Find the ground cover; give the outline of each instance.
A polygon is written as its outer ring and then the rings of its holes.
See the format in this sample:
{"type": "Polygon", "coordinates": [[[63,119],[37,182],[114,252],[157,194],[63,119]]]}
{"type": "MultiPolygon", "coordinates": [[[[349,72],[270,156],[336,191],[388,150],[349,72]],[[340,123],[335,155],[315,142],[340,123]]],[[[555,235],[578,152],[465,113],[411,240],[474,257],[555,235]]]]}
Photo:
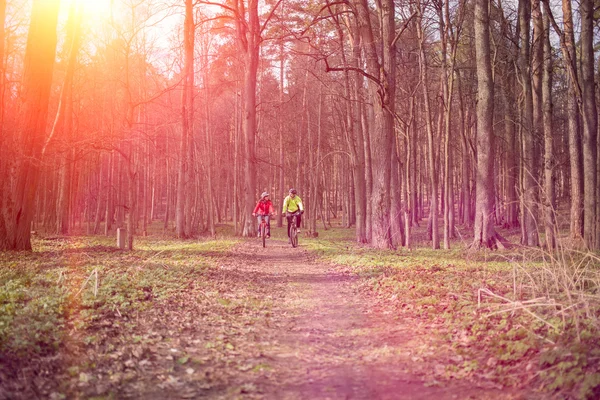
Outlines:
{"type": "Polygon", "coordinates": [[[439,346],[448,347],[449,357],[437,367],[444,372],[445,378],[490,380],[506,387],[527,388],[562,398],[598,398],[600,394],[600,328],[599,285],[600,261],[596,255],[563,248],[552,254],[536,249],[516,247],[506,251],[470,251],[467,242],[450,251],[434,251],[422,246],[409,250],[391,251],[378,251],[349,244],[350,237],[343,240],[335,232],[322,234],[319,241],[310,242],[310,248],[322,258],[363,277],[360,290],[377,298],[377,304],[401,318],[416,317],[444,340],[439,346]]]}
{"type": "MultiPolygon", "coordinates": [[[[113,240],[100,237],[36,238],[34,253],[0,253],[0,398],[293,398],[397,398],[400,392],[407,398],[594,398],[598,393],[598,311],[592,299],[566,310],[562,296],[579,296],[577,281],[570,290],[546,291],[543,298],[555,300],[554,306],[541,306],[522,268],[537,282],[548,278],[539,270],[555,271],[541,253],[526,252],[525,262],[522,249],[509,252],[470,252],[464,248],[435,252],[420,246],[410,251],[376,251],[354,245],[352,229],[336,228],[321,232],[318,238],[301,237],[300,248],[294,250],[285,241],[285,229],[278,228],[264,250],[257,240],[234,239],[228,235],[184,242],[158,236],[137,239],[135,252],[123,252],[113,248],[113,240]],[[517,288],[520,303],[505,301],[512,299],[517,288]]],[[[578,273],[590,299],[598,295],[593,277],[579,256],[578,273]]]]}

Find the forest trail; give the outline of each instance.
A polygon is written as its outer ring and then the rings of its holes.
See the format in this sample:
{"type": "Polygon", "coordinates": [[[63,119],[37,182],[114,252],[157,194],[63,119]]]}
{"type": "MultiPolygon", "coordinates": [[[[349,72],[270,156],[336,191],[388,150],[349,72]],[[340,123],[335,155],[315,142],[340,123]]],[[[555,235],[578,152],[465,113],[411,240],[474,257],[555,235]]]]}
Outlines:
{"type": "MultiPolygon", "coordinates": [[[[72,264],[65,274],[74,275],[89,259],[105,264],[100,277],[98,299],[90,288],[85,292],[89,301],[72,311],[57,352],[39,355],[29,361],[0,359],[0,399],[64,398],[127,399],[413,399],[521,399],[518,393],[502,390],[475,370],[472,379],[450,380],[446,370],[463,361],[440,337],[440,326],[413,313],[390,307],[391,299],[376,297],[371,289],[369,277],[350,273],[349,269],[320,261],[302,245],[295,249],[282,240],[270,239],[265,249],[257,239],[249,239],[221,252],[216,248],[200,251],[190,242],[173,250],[144,250],[134,253],[120,252],[103,247],[86,247],[63,251],[61,265],[67,260],[72,264]]],[[[73,283],[76,291],[84,279],[83,275],[73,283]]],[[[35,256],[47,261],[49,255],[39,254],[35,256]]]]}
{"type": "Polygon", "coordinates": [[[279,399],[481,399],[515,398],[496,389],[482,389],[468,382],[439,382],[435,377],[442,365],[436,364],[435,356],[426,362],[414,350],[429,347],[431,356],[437,352],[434,338],[424,325],[414,320],[396,318],[378,307],[373,299],[356,291],[362,279],[341,269],[315,261],[310,253],[300,247],[295,249],[283,241],[271,240],[265,249],[258,242],[248,241],[238,247],[229,262],[220,267],[240,275],[261,276],[260,280],[274,300],[270,322],[261,331],[261,357],[268,366],[264,375],[251,378],[238,376],[241,394],[258,398],[279,399]],[[245,394],[243,388],[250,388],[245,394]]]}

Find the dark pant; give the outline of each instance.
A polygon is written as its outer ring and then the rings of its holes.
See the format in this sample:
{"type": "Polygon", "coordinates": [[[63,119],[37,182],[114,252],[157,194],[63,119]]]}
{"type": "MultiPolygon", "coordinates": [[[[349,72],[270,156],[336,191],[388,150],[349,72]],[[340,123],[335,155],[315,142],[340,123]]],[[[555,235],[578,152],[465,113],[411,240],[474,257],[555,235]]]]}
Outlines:
{"type": "MultiPolygon", "coordinates": [[[[287,229],[288,237],[290,237],[290,230],[292,222],[293,214],[295,213],[289,213],[286,215],[287,221],[287,229]]],[[[296,215],[297,220],[296,221],[296,225],[299,229],[301,222],[301,215],[302,214],[298,213],[296,215]]]]}
{"type": "Polygon", "coordinates": [[[266,233],[269,237],[270,235],[270,216],[268,215],[257,215],[258,223],[258,234],[260,234],[260,225],[262,221],[263,218],[265,218],[267,224],[266,229],[266,233]]]}

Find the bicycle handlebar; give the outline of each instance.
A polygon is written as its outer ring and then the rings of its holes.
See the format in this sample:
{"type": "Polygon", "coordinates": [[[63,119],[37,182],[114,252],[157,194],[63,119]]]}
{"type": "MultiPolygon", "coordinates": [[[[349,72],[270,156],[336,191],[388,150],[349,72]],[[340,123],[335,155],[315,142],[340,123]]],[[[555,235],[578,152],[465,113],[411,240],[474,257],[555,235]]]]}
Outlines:
{"type": "Polygon", "coordinates": [[[286,212],[286,216],[294,216],[301,215],[303,212],[303,210],[298,210],[294,212],[286,212]]]}

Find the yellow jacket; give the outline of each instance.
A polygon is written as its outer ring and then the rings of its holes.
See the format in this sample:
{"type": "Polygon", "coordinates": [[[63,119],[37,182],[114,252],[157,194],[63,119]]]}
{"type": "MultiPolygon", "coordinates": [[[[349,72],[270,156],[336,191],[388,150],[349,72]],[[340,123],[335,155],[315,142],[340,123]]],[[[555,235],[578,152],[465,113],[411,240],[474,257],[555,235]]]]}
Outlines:
{"type": "Polygon", "coordinates": [[[284,200],[283,205],[282,214],[285,214],[287,210],[287,212],[293,213],[299,210],[303,211],[303,204],[301,198],[297,195],[296,194],[294,198],[292,198],[288,195],[284,200]]]}

